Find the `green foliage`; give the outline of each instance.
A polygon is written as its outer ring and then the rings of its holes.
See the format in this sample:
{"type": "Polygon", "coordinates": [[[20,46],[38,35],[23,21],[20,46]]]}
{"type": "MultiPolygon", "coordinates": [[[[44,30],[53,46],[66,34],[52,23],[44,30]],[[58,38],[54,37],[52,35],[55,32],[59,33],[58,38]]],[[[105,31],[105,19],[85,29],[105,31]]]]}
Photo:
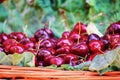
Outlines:
{"type": "MultiPolygon", "coordinates": [[[[44,27],[45,24],[48,23],[50,28],[53,30],[56,36],[56,37],[60,37],[63,31],[67,30],[71,30],[76,22],[79,21],[80,21],[86,24],[89,24],[89,22],[92,22],[96,24],[99,30],[103,33],[104,33],[106,28],[110,25],[110,23],[120,20],[120,9],[119,11],[120,0],[8,0],[1,4],[0,5],[0,22],[3,23],[4,23],[6,19],[6,24],[9,30],[3,32],[11,33],[9,32],[14,31],[23,31],[26,25],[27,27],[26,32],[28,36],[32,36],[35,31],[40,28],[44,27]]],[[[3,27],[4,26],[0,25],[0,30],[2,26],[3,27]]],[[[2,32],[1,30],[0,32],[2,32]]]]}
{"type": "Polygon", "coordinates": [[[18,66],[22,66],[35,67],[35,55],[33,53],[29,52],[25,52],[21,54],[16,53],[12,54],[10,54],[6,55],[4,52],[0,52],[0,64],[5,65],[11,65],[18,66]]]}

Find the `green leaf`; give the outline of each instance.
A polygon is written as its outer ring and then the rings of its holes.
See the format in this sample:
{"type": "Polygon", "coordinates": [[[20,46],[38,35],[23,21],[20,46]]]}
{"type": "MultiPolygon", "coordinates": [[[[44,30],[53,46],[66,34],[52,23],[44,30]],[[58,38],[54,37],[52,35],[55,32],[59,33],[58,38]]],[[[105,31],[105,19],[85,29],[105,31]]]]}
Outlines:
{"type": "Polygon", "coordinates": [[[12,65],[13,57],[11,54],[9,55],[7,55],[3,57],[0,61],[0,64],[5,65],[12,65]]]}
{"type": "Polygon", "coordinates": [[[7,10],[3,4],[0,4],[0,21],[3,22],[4,22],[5,18],[6,20],[8,16],[8,11],[7,10]]]}
{"type": "Polygon", "coordinates": [[[72,66],[68,64],[64,64],[62,65],[56,69],[65,70],[74,70],[73,66],[72,66]]]}
{"type": "Polygon", "coordinates": [[[89,70],[89,67],[91,63],[91,61],[86,61],[88,62],[84,62],[78,65],[74,66],[74,69],[79,70],[89,70]]]}
{"type": "Polygon", "coordinates": [[[22,53],[23,58],[24,56],[24,60],[23,63],[24,61],[24,66],[28,66],[33,67],[35,66],[35,55],[33,53],[29,52],[26,52],[22,53]]]}
{"type": "Polygon", "coordinates": [[[91,63],[90,68],[89,66],[89,70],[96,71],[100,72],[101,73],[103,74],[104,72],[112,70],[111,67],[110,69],[106,69],[110,67],[111,66],[114,66],[118,68],[119,70],[120,68],[120,47],[117,47],[116,49],[106,52],[108,53],[100,54],[96,56],[95,57],[91,63]],[[102,71],[103,72],[101,72],[101,71],[102,71]]]}
{"type": "Polygon", "coordinates": [[[4,57],[7,55],[3,52],[0,52],[0,60],[4,57]]]}
{"type": "Polygon", "coordinates": [[[23,59],[23,55],[16,53],[14,53],[13,56],[13,65],[17,65],[21,64],[21,62],[23,59]]]}

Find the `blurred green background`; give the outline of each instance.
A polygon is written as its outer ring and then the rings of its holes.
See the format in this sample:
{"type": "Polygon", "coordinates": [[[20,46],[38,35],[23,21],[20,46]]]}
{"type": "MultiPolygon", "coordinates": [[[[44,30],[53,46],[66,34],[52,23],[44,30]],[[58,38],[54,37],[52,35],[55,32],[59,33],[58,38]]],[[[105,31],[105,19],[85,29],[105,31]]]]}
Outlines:
{"type": "Polygon", "coordinates": [[[120,5],[120,0],[6,0],[5,2],[0,4],[0,32],[11,33],[9,32],[16,31],[22,31],[28,35],[28,36],[32,36],[36,30],[45,26],[47,26],[51,29],[52,29],[56,36],[59,37],[60,37],[62,32],[66,30],[68,30],[70,31],[73,27],[75,23],[79,21],[85,23],[85,24],[89,24],[91,22],[95,23],[95,24],[102,33],[104,33],[106,28],[112,23],[117,21],[120,20],[120,9],[119,11],[120,5]]]}

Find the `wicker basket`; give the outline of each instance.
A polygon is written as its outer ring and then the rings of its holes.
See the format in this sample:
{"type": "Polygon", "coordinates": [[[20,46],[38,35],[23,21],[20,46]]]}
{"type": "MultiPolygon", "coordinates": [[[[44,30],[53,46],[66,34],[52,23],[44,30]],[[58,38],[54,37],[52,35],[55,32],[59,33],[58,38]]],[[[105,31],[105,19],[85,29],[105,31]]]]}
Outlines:
{"type": "Polygon", "coordinates": [[[57,70],[42,68],[34,67],[30,68],[32,67],[26,67],[10,66],[0,65],[0,79],[21,80],[120,80],[120,71],[110,72],[109,72],[102,76],[99,76],[97,72],[83,71],[67,71],[57,70]]]}

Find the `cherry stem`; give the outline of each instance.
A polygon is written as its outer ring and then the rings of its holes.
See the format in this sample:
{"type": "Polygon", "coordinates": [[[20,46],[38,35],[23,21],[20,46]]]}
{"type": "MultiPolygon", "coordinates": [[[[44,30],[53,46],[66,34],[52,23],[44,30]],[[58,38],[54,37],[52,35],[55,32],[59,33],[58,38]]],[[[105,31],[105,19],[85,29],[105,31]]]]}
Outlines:
{"type": "Polygon", "coordinates": [[[39,49],[41,45],[39,44],[44,40],[39,40],[38,42],[37,51],[38,54],[39,50],[39,49]]]}
{"type": "Polygon", "coordinates": [[[78,31],[79,36],[77,44],[81,43],[80,42],[80,37],[81,29],[80,22],[78,22],[79,32],[78,31]]]}

